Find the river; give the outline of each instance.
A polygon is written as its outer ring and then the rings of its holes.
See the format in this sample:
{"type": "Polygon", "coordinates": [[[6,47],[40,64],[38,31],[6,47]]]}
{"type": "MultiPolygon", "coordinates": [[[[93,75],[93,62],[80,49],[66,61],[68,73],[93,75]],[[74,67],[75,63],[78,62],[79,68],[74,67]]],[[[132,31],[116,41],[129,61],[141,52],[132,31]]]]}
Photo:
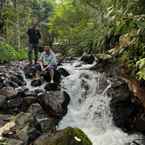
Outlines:
{"type": "Polygon", "coordinates": [[[59,128],[72,127],[76,127],[80,128],[86,133],[93,143],[93,145],[136,145],[137,142],[139,145],[143,144],[141,142],[142,135],[136,134],[129,135],[114,125],[113,120],[113,118],[110,109],[110,102],[111,98],[108,97],[106,91],[111,87],[111,83],[108,79],[107,82],[107,86],[102,86],[101,83],[107,79],[104,73],[99,73],[91,71],[87,68],[91,67],[91,65],[84,65],[80,66],[78,61],[71,63],[65,63],[63,67],[70,72],[71,75],[63,79],[62,84],[62,86],[63,90],[67,91],[71,98],[71,102],[68,108],[68,112],[66,116],[64,118],[59,125],[59,128]]]}

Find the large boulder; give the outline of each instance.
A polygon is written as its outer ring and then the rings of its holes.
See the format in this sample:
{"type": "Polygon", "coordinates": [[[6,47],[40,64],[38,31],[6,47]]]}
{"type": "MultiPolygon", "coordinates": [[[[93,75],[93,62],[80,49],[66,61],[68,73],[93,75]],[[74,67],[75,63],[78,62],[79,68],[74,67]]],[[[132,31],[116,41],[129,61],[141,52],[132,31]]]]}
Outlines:
{"type": "Polygon", "coordinates": [[[68,94],[63,92],[62,94],[60,91],[51,91],[48,93],[40,93],[38,96],[39,103],[40,103],[42,107],[49,115],[49,116],[59,118],[63,117],[66,112],[67,108],[68,105],[70,100],[69,95],[66,95],[68,94]]]}
{"type": "Polygon", "coordinates": [[[59,89],[59,87],[57,83],[47,83],[44,88],[46,91],[58,91],[59,89]]]}
{"type": "Polygon", "coordinates": [[[52,136],[49,136],[48,134],[40,136],[34,143],[34,145],[59,145],[57,144],[62,145],[92,145],[92,143],[82,130],[81,130],[77,128],[66,128],[66,129],[56,132],[56,134],[52,136]]]}
{"type": "Polygon", "coordinates": [[[70,75],[68,71],[65,69],[61,67],[62,68],[58,68],[58,73],[59,71],[60,75],[66,77],[70,75]]]}
{"type": "Polygon", "coordinates": [[[41,106],[39,105],[41,104],[36,103],[34,104],[32,104],[28,110],[27,112],[31,113],[33,116],[34,117],[35,117],[41,128],[41,130],[43,133],[47,133],[55,128],[58,122],[55,119],[48,116],[47,112],[45,112],[41,106]]]}
{"type": "Polygon", "coordinates": [[[11,80],[9,81],[15,82],[18,86],[22,86],[26,85],[26,81],[25,83],[23,76],[19,73],[17,73],[12,75],[11,75],[9,79],[11,80]]]}
{"type": "Polygon", "coordinates": [[[6,96],[6,97],[10,98],[17,95],[17,94],[16,90],[12,87],[2,87],[4,88],[0,89],[0,95],[6,96]]]}
{"type": "Polygon", "coordinates": [[[39,136],[41,135],[41,133],[39,129],[40,129],[40,127],[37,121],[34,116],[30,113],[21,113],[17,115],[15,121],[16,127],[15,125],[16,131],[16,136],[26,144],[29,144],[39,136]]]}
{"type": "MultiPolygon", "coordinates": [[[[140,112],[142,110],[141,107],[139,107],[138,103],[134,100],[134,96],[132,94],[129,90],[128,86],[125,82],[118,79],[118,81],[116,78],[112,84],[111,88],[108,90],[108,94],[111,98],[110,107],[111,107],[111,111],[113,115],[113,120],[115,124],[115,125],[119,127],[125,131],[129,132],[130,131],[136,130],[135,119],[140,112]]],[[[137,119],[138,121],[139,123],[139,119],[137,119]]]]}
{"type": "MultiPolygon", "coordinates": [[[[61,80],[61,76],[59,72],[56,70],[54,72],[54,82],[58,84],[59,84],[61,80]]],[[[50,77],[50,73],[49,72],[45,72],[41,74],[44,78],[45,81],[50,82],[51,78],[50,77]]]]}

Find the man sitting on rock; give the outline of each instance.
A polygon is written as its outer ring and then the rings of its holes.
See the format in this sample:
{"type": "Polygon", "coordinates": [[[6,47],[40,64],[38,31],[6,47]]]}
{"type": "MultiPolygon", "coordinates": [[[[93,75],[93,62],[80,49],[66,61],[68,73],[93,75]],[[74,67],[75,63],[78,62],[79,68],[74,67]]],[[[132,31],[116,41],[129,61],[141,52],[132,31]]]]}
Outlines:
{"type": "Polygon", "coordinates": [[[56,57],[53,51],[47,46],[46,47],[45,45],[44,50],[41,55],[39,59],[38,64],[40,64],[41,70],[44,71],[49,71],[50,73],[50,75],[51,81],[49,82],[53,83],[54,81],[54,70],[55,70],[57,66],[57,62],[56,57]]]}

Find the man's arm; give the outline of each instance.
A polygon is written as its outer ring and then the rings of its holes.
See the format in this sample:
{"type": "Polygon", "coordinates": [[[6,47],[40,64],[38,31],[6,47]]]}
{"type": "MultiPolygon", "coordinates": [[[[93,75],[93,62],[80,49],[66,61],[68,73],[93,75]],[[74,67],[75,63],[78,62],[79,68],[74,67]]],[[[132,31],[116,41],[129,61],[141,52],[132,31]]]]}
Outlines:
{"type": "Polygon", "coordinates": [[[30,35],[30,29],[27,30],[27,35],[30,35]]]}
{"type": "Polygon", "coordinates": [[[38,61],[38,62],[40,65],[41,66],[41,70],[43,70],[43,55],[42,53],[38,61]]]}
{"type": "Polygon", "coordinates": [[[37,34],[39,39],[41,39],[41,34],[39,30],[36,31],[38,31],[37,34]]]}

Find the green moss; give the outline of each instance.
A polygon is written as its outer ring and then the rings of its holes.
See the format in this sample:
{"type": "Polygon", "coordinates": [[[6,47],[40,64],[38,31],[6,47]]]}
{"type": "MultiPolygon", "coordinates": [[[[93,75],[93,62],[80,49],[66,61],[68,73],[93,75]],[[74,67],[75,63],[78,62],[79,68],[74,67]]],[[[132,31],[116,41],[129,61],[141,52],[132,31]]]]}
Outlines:
{"type": "Polygon", "coordinates": [[[91,141],[89,139],[82,130],[81,130],[77,128],[66,128],[66,129],[59,131],[54,135],[53,136],[45,135],[41,136],[34,144],[35,145],[92,145],[91,141]]]}
{"type": "Polygon", "coordinates": [[[77,128],[66,128],[64,131],[64,132],[66,135],[67,136],[71,136],[72,138],[76,137],[80,139],[81,140],[80,145],[92,145],[92,143],[88,137],[87,138],[87,134],[86,136],[85,134],[81,129],[77,128]]]}

